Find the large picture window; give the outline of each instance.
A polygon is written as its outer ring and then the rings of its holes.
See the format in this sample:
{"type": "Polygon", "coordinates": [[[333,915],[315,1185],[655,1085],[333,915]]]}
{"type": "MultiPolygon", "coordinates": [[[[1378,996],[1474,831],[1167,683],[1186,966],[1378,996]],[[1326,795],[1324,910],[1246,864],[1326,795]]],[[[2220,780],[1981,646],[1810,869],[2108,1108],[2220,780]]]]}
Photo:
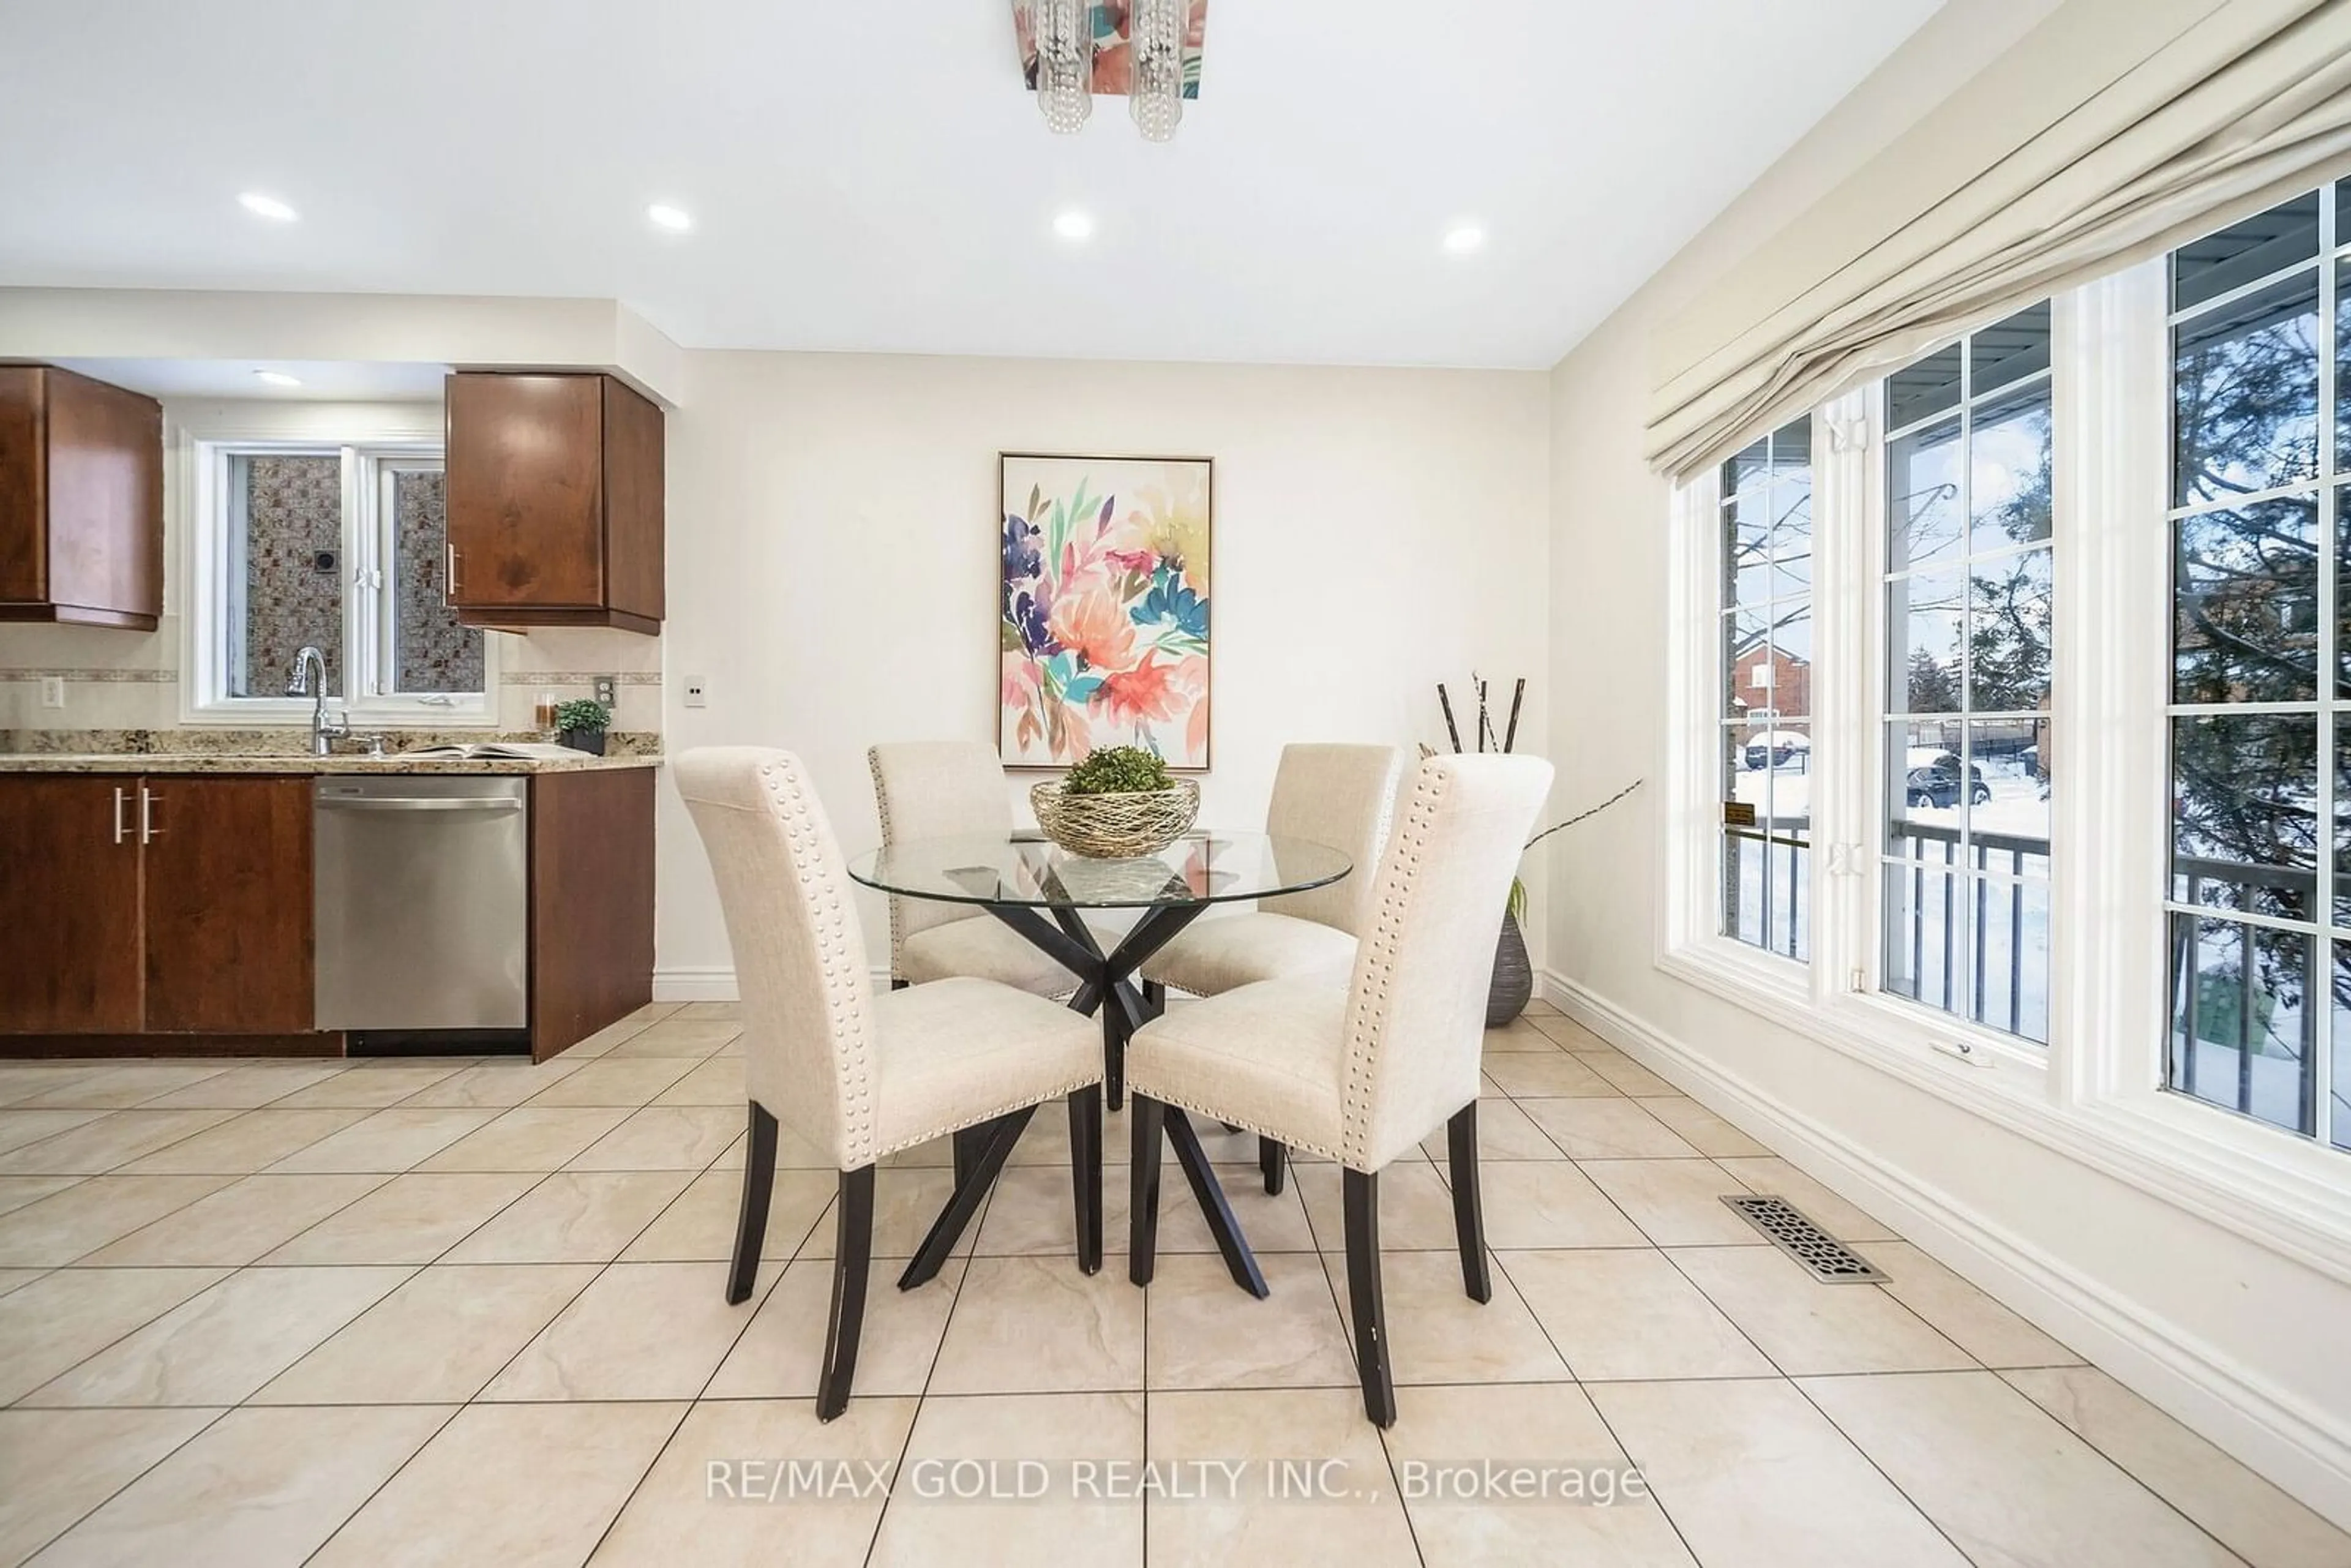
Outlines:
{"type": "Polygon", "coordinates": [[[1813,628],[1812,422],[1806,417],[1783,426],[1727,461],[1721,474],[1722,590],[1721,593],[1722,933],[1733,938],[1799,961],[1809,959],[1813,628]]]}
{"type": "Polygon", "coordinates": [[[2050,308],[2043,303],[1898,370],[1886,382],[1886,670],[1882,983],[1886,990],[2040,1044],[2048,1041],[2053,545],[2053,447],[2050,308]]]}
{"type": "Polygon", "coordinates": [[[2171,256],[2173,626],[2170,722],[2172,829],[2167,1082],[2171,1089],[2338,1146],[2351,1147],[2351,710],[2350,538],[2346,538],[2346,395],[2351,350],[2339,301],[2350,261],[2344,188],[2325,188],[2184,246],[2171,256]]]}

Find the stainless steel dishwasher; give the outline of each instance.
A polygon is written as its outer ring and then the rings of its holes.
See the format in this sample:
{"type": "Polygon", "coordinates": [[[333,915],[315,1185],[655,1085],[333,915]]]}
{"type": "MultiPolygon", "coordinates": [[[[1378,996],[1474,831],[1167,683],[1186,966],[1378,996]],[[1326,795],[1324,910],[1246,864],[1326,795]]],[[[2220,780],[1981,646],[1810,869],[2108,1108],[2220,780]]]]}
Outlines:
{"type": "Polygon", "coordinates": [[[314,784],[316,1026],[350,1031],[520,1030],[528,1025],[528,779],[520,776],[321,776],[314,784]]]}

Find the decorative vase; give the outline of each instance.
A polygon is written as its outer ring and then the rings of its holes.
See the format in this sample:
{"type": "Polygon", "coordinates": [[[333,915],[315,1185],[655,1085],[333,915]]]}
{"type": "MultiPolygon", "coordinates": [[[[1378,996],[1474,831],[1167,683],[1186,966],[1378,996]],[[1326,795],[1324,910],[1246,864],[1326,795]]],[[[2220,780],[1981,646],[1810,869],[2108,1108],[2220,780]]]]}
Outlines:
{"type": "Polygon", "coordinates": [[[1031,788],[1031,804],[1042,831],[1058,847],[1085,858],[1115,859],[1152,855],[1190,829],[1200,807],[1197,781],[1185,778],[1166,790],[1084,794],[1071,794],[1062,780],[1041,781],[1031,788]]]}
{"type": "Polygon", "coordinates": [[[1532,976],[1530,957],[1518,922],[1506,912],[1500,930],[1485,1019],[1488,1029],[1500,1027],[1520,1015],[1532,996],[1532,976]]]}
{"type": "Polygon", "coordinates": [[[558,739],[561,745],[584,753],[601,757],[606,753],[606,731],[566,729],[559,732],[558,739]]]}

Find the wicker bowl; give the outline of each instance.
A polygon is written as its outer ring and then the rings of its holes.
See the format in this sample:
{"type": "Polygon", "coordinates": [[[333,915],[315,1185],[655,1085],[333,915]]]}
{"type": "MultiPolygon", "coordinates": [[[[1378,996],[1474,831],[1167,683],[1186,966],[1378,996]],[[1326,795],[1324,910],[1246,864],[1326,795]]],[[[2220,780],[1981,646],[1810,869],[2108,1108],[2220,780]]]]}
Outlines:
{"type": "Polygon", "coordinates": [[[1055,844],[1074,854],[1094,859],[1118,859],[1153,854],[1189,830],[1200,808],[1197,781],[1179,779],[1170,789],[1143,792],[1070,794],[1061,779],[1034,784],[1029,796],[1041,830],[1055,844]]]}

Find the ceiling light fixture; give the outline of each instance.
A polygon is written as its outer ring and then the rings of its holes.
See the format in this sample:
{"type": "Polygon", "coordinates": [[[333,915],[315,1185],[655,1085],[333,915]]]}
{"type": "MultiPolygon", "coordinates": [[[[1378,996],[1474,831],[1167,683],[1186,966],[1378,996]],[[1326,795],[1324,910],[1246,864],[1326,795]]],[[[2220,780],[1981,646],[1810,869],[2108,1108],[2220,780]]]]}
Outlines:
{"type": "Polygon", "coordinates": [[[1060,134],[1076,133],[1090,117],[1095,51],[1093,0],[1033,0],[1032,25],[1036,53],[1035,91],[1040,110],[1050,130],[1060,134]]]}
{"type": "Polygon", "coordinates": [[[302,382],[298,378],[282,371],[266,369],[260,369],[254,371],[255,376],[263,382],[272,386],[291,388],[302,386],[302,382]]]}
{"type": "Polygon", "coordinates": [[[247,211],[258,216],[277,222],[295,222],[298,215],[292,206],[280,199],[257,192],[246,192],[239,194],[238,201],[247,211]]]}
{"type": "Polygon", "coordinates": [[[1192,0],[1134,0],[1130,13],[1129,32],[1131,75],[1129,97],[1131,117],[1145,141],[1164,143],[1173,139],[1182,120],[1185,86],[1184,55],[1192,0]]]}
{"type": "Polygon", "coordinates": [[[1482,248],[1486,238],[1485,230],[1473,224],[1461,224],[1453,227],[1445,235],[1443,242],[1446,250],[1456,255],[1468,254],[1482,248]]]}
{"type": "Polygon", "coordinates": [[[691,230],[693,224],[692,216],[679,207],[664,204],[654,204],[647,208],[646,216],[655,226],[671,233],[684,233],[691,230]]]}
{"type": "Polygon", "coordinates": [[[1094,222],[1087,213],[1072,209],[1058,214],[1053,221],[1054,233],[1064,240],[1081,242],[1091,237],[1094,230],[1094,222]]]}

